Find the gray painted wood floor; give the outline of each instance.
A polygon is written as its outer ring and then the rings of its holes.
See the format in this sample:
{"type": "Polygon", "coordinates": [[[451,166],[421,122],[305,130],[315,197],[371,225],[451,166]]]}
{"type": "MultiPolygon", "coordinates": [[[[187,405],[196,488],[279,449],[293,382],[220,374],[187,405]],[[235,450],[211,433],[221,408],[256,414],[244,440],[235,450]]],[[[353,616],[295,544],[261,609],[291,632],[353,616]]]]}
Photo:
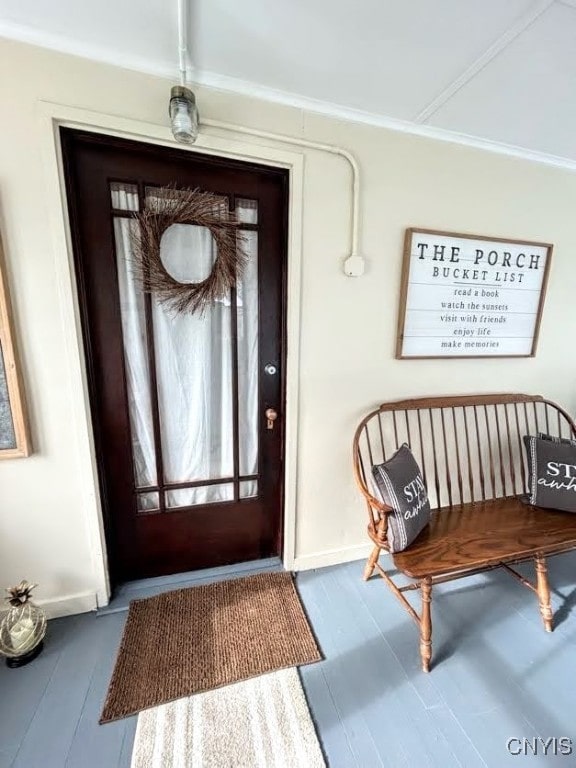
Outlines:
{"type": "MultiPolygon", "coordinates": [[[[450,768],[455,765],[470,768],[531,765],[576,766],[576,610],[576,553],[550,559],[550,572],[557,627],[552,635],[543,632],[535,596],[501,571],[440,586],[434,591],[434,666],[429,676],[420,672],[416,627],[377,577],[366,584],[361,581],[362,563],[354,563],[298,574],[297,585],[326,660],[301,669],[301,677],[330,767],[450,768]],[[508,738],[567,737],[574,741],[574,755],[514,756],[506,751],[508,738]]],[[[136,717],[99,727],[98,720],[126,616],[124,609],[130,599],[197,581],[193,576],[124,587],[108,611],[51,621],[44,653],[31,665],[15,671],[0,665],[0,768],[110,768],[129,766],[136,717]]],[[[202,580],[229,577],[230,573],[217,570],[201,574],[202,580]]],[[[247,566],[233,575],[255,572],[254,566],[247,566]]],[[[278,568],[273,561],[261,564],[257,568],[278,568]]]]}

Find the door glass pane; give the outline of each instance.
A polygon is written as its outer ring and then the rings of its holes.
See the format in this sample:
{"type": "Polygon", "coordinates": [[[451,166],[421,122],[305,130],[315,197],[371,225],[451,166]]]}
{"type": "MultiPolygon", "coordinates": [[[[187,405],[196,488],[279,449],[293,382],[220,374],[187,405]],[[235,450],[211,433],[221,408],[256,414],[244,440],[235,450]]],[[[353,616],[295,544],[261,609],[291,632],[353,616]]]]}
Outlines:
{"type": "Polygon", "coordinates": [[[129,211],[138,211],[139,202],[137,185],[118,182],[111,182],[110,187],[112,208],[116,210],[129,211]]]}
{"type": "Polygon", "coordinates": [[[251,480],[247,481],[240,481],[240,498],[250,498],[258,496],[258,482],[255,480],[251,480]]]}
{"type": "Polygon", "coordinates": [[[166,492],[166,506],[169,508],[175,508],[196,505],[232,501],[234,497],[234,492],[233,483],[218,484],[188,489],[179,489],[166,492]]]}
{"type": "MultiPolygon", "coordinates": [[[[160,200],[165,201],[169,198],[169,201],[176,200],[181,193],[178,189],[168,188],[169,189],[147,185],[145,188],[146,202],[146,206],[150,208],[160,200]]],[[[227,196],[221,195],[212,196],[217,199],[216,211],[223,214],[229,212],[229,201],[227,196]]]]}
{"type": "Polygon", "coordinates": [[[243,223],[252,224],[258,224],[258,204],[256,200],[238,198],[236,202],[236,212],[238,220],[243,223]]]}
{"type": "Polygon", "coordinates": [[[136,278],[135,268],[131,261],[131,236],[135,223],[129,219],[114,217],[114,228],[123,338],[125,358],[125,371],[128,399],[136,487],[156,484],[157,480],[156,471],[155,450],[147,344],[144,296],[136,278]]]}
{"type": "Polygon", "coordinates": [[[137,494],[137,503],[138,509],[140,512],[159,511],[159,494],[156,492],[148,492],[144,493],[137,494]]]}
{"type": "Polygon", "coordinates": [[[258,470],[258,396],[259,380],[258,317],[258,233],[254,231],[243,231],[243,245],[248,258],[243,274],[238,284],[237,300],[238,356],[239,432],[240,436],[239,456],[241,476],[256,474],[258,470]]]}
{"type": "MultiPolygon", "coordinates": [[[[218,301],[207,307],[203,313],[176,313],[153,299],[153,318],[155,353],[164,473],[166,482],[180,482],[229,477],[234,474],[233,450],[233,379],[230,301],[218,301]]],[[[210,273],[216,254],[213,237],[207,228],[188,225],[174,225],[165,232],[161,242],[161,259],[168,272],[181,282],[200,282],[210,273]]]]}

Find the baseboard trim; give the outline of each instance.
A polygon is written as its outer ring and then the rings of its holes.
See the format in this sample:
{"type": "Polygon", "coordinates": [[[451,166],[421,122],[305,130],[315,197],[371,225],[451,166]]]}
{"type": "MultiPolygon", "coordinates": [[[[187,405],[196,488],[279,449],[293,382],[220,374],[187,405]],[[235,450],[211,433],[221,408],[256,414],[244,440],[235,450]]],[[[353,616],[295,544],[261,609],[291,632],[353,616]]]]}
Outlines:
{"type": "Polygon", "coordinates": [[[368,558],[373,545],[369,543],[332,550],[327,550],[307,555],[296,556],[294,563],[293,570],[300,571],[329,566],[361,559],[368,558]]]}
{"type": "MultiPolygon", "coordinates": [[[[370,554],[371,548],[370,543],[332,550],[327,550],[307,555],[297,556],[294,561],[293,571],[301,571],[343,563],[366,558],[370,554]]],[[[46,612],[49,619],[89,612],[98,609],[96,592],[90,591],[52,599],[40,600],[36,601],[46,612]]],[[[269,565],[268,561],[264,561],[264,565],[269,565]]],[[[243,570],[241,565],[238,570],[243,570]]]]}
{"type": "Polygon", "coordinates": [[[45,610],[49,619],[95,611],[97,607],[97,600],[95,592],[84,592],[58,598],[42,600],[36,600],[37,604],[45,610]]]}

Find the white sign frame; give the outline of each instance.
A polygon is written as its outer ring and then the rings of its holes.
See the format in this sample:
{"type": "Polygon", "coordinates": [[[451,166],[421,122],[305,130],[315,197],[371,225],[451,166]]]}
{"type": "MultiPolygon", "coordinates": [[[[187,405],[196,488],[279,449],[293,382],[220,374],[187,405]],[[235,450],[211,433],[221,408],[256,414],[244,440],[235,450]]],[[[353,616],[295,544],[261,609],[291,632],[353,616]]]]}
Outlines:
{"type": "Polygon", "coordinates": [[[408,227],[405,235],[396,352],[396,359],[535,357],[553,247],[548,243],[508,239],[408,227]]]}

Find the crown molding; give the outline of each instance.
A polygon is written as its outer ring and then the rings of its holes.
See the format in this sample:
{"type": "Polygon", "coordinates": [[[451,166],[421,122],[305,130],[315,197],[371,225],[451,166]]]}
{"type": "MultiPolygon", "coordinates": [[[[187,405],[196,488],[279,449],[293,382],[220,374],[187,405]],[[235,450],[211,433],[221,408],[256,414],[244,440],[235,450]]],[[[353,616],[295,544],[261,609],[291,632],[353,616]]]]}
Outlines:
{"type": "MultiPolygon", "coordinates": [[[[416,123],[307,97],[232,77],[202,70],[194,70],[193,79],[198,85],[223,92],[231,93],[302,110],[347,122],[357,123],[454,144],[550,166],[576,171],[576,158],[564,157],[457,132],[427,124],[416,123]]],[[[156,64],[149,59],[108,50],[101,46],[80,43],[63,36],[48,34],[25,26],[0,21],[0,37],[6,38],[94,61],[175,81],[178,77],[177,61],[173,67],[160,63],[156,64]]]]}
{"type": "Polygon", "coordinates": [[[153,61],[148,58],[111,50],[106,47],[72,39],[66,36],[47,32],[24,25],[17,24],[0,19],[0,37],[24,43],[89,60],[146,74],[158,76],[179,82],[178,63],[175,58],[174,66],[153,61]]]}
{"type": "Polygon", "coordinates": [[[198,84],[214,90],[233,93],[298,109],[347,122],[358,123],[444,142],[451,143],[565,169],[576,170],[576,159],[555,155],[478,137],[427,124],[420,124],[289,93],[227,76],[203,71],[198,71],[194,79],[198,84]]]}

